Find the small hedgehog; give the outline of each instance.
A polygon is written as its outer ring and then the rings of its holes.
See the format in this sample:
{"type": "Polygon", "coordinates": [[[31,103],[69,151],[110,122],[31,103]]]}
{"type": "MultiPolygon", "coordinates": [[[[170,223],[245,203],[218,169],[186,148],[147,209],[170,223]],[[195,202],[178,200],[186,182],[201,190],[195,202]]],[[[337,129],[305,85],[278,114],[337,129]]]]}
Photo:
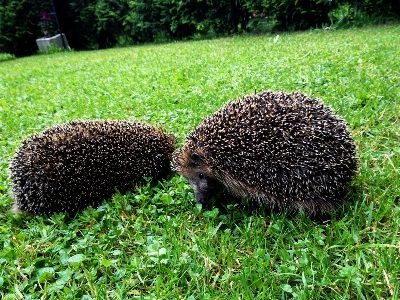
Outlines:
{"type": "Polygon", "coordinates": [[[42,213],[67,212],[72,214],[89,206],[97,207],[103,199],[108,198],[114,193],[116,189],[122,192],[131,188],[145,177],[160,178],[170,172],[170,162],[175,146],[175,137],[145,123],[107,120],[94,120],[90,121],[73,121],[69,123],[53,127],[35,135],[24,141],[9,166],[13,195],[15,200],[13,212],[25,212],[33,215],[42,213]]]}
{"type": "Polygon", "coordinates": [[[229,103],[202,122],[195,130],[190,133],[182,149],[173,155],[173,167],[177,173],[187,178],[195,193],[196,201],[206,203],[215,191],[225,188],[230,194],[243,199],[251,199],[273,210],[282,211],[287,209],[290,214],[302,211],[311,217],[317,216],[333,210],[343,203],[346,195],[347,186],[356,172],[358,160],[355,153],[355,143],[350,135],[346,122],[335,115],[319,101],[298,93],[289,94],[284,92],[275,93],[267,91],[229,103]]]}

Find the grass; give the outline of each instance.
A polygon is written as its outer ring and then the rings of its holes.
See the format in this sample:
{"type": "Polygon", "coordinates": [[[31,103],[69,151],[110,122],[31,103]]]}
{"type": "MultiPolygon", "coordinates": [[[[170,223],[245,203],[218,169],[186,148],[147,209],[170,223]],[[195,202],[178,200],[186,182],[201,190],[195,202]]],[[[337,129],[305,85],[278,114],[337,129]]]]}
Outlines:
{"type": "Polygon", "coordinates": [[[0,53],[0,62],[3,61],[14,59],[15,59],[15,56],[12,54],[4,53],[0,53]]]}
{"type": "Polygon", "coordinates": [[[0,66],[0,298],[5,299],[287,299],[399,299],[400,271],[400,185],[399,172],[400,140],[400,25],[337,31],[314,31],[292,34],[256,36],[237,36],[230,38],[85,52],[65,52],[4,61],[0,66]],[[188,133],[206,116],[212,113],[227,101],[265,89],[293,91],[297,90],[322,99],[348,121],[358,146],[361,169],[351,186],[350,202],[331,216],[329,222],[313,221],[301,215],[294,217],[272,214],[233,203],[206,207],[194,203],[193,192],[185,180],[175,175],[155,185],[149,182],[124,195],[118,194],[98,208],[89,208],[73,217],[62,214],[32,217],[12,215],[9,211],[12,203],[7,168],[12,156],[24,138],[49,126],[77,119],[137,119],[161,126],[177,135],[181,144],[188,133]]]}

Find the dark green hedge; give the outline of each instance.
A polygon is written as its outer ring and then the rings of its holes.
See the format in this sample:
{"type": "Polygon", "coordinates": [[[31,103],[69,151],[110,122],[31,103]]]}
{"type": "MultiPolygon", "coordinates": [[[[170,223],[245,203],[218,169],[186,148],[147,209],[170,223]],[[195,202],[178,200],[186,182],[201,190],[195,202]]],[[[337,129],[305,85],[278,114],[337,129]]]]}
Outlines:
{"type": "MultiPolygon", "coordinates": [[[[102,48],[139,43],[168,41],[180,39],[212,37],[246,31],[248,32],[298,30],[304,30],[330,25],[338,18],[345,19],[334,12],[340,7],[346,6],[349,15],[346,21],[351,22],[355,15],[360,13],[375,18],[397,18],[400,11],[400,0],[362,0],[358,1],[334,0],[184,0],[54,0],[61,30],[66,34],[71,48],[82,50],[102,48]]],[[[29,55],[37,51],[35,39],[43,36],[43,25],[48,24],[41,19],[41,12],[51,8],[52,0],[0,0],[0,53],[11,53],[18,56],[29,55]]]]}
{"type": "Polygon", "coordinates": [[[37,51],[35,39],[41,35],[41,29],[38,24],[40,20],[37,9],[34,9],[40,1],[30,0],[12,1],[0,0],[0,53],[8,53],[20,56],[29,55],[37,51]]]}

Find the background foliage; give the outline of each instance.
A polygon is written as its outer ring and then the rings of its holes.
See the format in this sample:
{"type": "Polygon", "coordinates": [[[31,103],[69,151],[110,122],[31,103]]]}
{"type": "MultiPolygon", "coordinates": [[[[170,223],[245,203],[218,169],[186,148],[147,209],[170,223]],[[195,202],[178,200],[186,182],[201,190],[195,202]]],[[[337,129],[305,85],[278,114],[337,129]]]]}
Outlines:
{"type": "MultiPolygon", "coordinates": [[[[174,40],[206,38],[242,32],[255,32],[297,30],[304,30],[329,26],[350,26],[382,22],[398,18],[400,13],[400,5],[398,0],[365,0],[361,1],[337,0],[225,0],[218,1],[208,0],[89,0],[56,0],[55,5],[61,29],[66,35],[71,47],[77,50],[85,50],[152,42],[162,42],[174,40]]],[[[41,12],[52,9],[50,0],[0,0],[0,53],[4,52],[20,56],[36,53],[35,39],[41,37],[41,12]]]]}
{"type": "MultiPolygon", "coordinates": [[[[40,17],[38,10],[36,8],[35,0],[26,0],[18,1],[0,0],[0,53],[8,53],[20,56],[29,55],[37,51],[36,38],[41,37],[41,30],[39,25],[40,17]]],[[[38,0],[38,3],[44,2],[43,0],[38,0]]]]}

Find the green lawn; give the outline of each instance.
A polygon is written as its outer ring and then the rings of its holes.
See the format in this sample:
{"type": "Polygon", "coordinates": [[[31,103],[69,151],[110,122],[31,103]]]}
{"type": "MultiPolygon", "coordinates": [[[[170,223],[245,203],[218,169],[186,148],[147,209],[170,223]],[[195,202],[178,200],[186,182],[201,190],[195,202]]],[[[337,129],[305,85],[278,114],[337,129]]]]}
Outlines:
{"type": "Polygon", "coordinates": [[[221,39],[133,47],[100,51],[60,53],[0,61],[0,299],[290,299],[398,299],[400,295],[400,32],[399,25],[337,31],[314,31],[291,34],[257,36],[240,36],[221,39]],[[302,216],[273,215],[247,206],[235,205],[202,207],[194,203],[194,195],[186,180],[176,175],[154,186],[149,183],[124,195],[117,194],[98,208],[89,208],[72,218],[64,214],[34,217],[22,216],[14,217],[9,211],[12,204],[7,168],[12,156],[24,138],[49,126],[77,119],[108,119],[139,120],[158,125],[177,135],[181,146],[185,137],[202,119],[222,106],[226,101],[266,89],[302,92],[322,99],[349,123],[358,147],[361,169],[352,184],[349,204],[339,210],[327,221],[314,221],[302,216]]]}

